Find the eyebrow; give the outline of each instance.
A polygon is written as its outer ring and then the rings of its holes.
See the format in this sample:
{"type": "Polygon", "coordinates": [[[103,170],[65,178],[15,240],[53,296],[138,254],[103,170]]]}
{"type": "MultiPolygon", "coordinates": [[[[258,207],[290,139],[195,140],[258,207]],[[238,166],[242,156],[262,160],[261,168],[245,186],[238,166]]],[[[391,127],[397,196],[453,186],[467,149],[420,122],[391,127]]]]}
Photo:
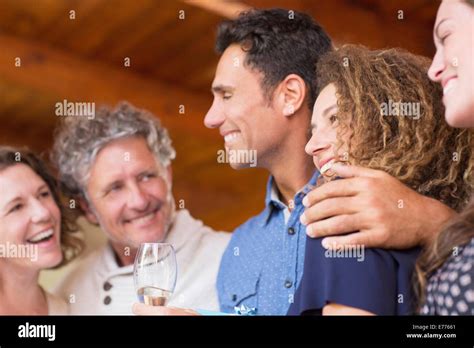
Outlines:
{"type": "MultiPolygon", "coordinates": [[[[116,179],[105,185],[103,189],[100,190],[101,192],[105,194],[106,193],[115,185],[124,183],[124,180],[120,178],[121,179],[116,179]]],[[[151,166],[141,171],[137,174],[135,174],[135,178],[136,177],[146,174],[153,173],[159,173],[159,168],[158,168],[155,166],[151,166]]]]}
{"type": "Polygon", "coordinates": [[[323,110],[323,116],[325,116],[331,111],[336,108],[337,108],[337,104],[334,104],[330,106],[323,110]]]}
{"type": "Polygon", "coordinates": [[[219,93],[228,92],[234,91],[235,88],[230,86],[222,85],[216,85],[211,87],[211,92],[215,93],[219,93]]]}
{"type": "Polygon", "coordinates": [[[443,19],[436,25],[435,29],[434,33],[435,31],[435,36],[439,38],[440,38],[440,36],[438,32],[440,25],[448,20],[450,18],[445,18],[443,19]]]}
{"type": "MultiPolygon", "coordinates": [[[[324,118],[330,111],[331,111],[336,108],[337,108],[337,104],[333,104],[323,110],[322,114],[324,118]]],[[[311,127],[310,129],[312,130],[317,128],[317,124],[313,122],[311,122],[311,127]]]]}
{"type": "MultiPolygon", "coordinates": [[[[4,208],[9,206],[10,205],[14,202],[21,200],[23,198],[20,196],[16,196],[7,202],[4,206],[4,208]]],[[[40,185],[36,191],[37,194],[39,192],[45,188],[50,188],[46,185],[48,184],[42,184],[41,187],[40,185]]]]}
{"type": "Polygon", "coordinates": [[[103,193],[104,194],[111,190],[112,187],[118,184],[124,183],[123,182],[123,180],[119,179],[115,180],[114,180],[103,187],[104,188],[100,190],[102,194],[103,193]]]}
{"type": "Polygon", "coordinates": [[[11,205],[11,204],[21,200],[21,197],[19,196],[16,197],[10,200],[4,205],[2,209],[8,210],[8,208],[7,207],[11,205]]]}
{"type": "Polygon", "coordinates": [[[155,166],[152,166],[139,172],[136,176],[141,176],[152,173],[153,174],[159,174],[161,169],[155,166]]]}

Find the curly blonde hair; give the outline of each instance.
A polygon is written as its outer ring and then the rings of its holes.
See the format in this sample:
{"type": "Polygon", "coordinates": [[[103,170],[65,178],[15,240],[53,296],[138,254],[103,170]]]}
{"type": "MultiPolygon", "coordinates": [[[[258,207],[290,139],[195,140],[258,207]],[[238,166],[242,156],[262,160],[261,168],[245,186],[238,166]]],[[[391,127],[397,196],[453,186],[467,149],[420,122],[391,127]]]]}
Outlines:
{"type": "Polygon", "coordinates": [[[371,50],[359,45],[345,45],[337,50],[326,54],[317,65],[318,92],[330,83],[335,83],[338,99],[338,147],[342,146],[342,137],[346,132],[350,132],[347,144],[350,163],[387,172],[421,194],[434,198],[459,211],[467,204],[474,185],[472,176],[473,164],[474,137],[472,131],[464,129],[455,129],[448,126],[443,117],[442,92],[439,85],[429,80],[427,73],[430,63],[429,59],[415,55],[401,49],[371,50]],[[419,114],[414,117],[407,115],[388,116],[382,112],[383,106],[404,103],[408,105],[418,105],[419,114]]]}

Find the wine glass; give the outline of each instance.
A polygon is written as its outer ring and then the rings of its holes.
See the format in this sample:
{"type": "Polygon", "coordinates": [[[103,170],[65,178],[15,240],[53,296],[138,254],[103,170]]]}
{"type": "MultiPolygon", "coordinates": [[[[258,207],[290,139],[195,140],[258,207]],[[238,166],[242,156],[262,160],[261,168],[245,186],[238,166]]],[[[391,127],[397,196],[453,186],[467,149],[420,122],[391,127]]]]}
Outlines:
{"type": "Polygon", "coordinates": [[[177,277],[177,265],[175,252],[171,244],[165,243],[142,243],[136,256],[134,264],[134,282],[139,302],[153,306],[165,306],[174,291],[177,277]]]}

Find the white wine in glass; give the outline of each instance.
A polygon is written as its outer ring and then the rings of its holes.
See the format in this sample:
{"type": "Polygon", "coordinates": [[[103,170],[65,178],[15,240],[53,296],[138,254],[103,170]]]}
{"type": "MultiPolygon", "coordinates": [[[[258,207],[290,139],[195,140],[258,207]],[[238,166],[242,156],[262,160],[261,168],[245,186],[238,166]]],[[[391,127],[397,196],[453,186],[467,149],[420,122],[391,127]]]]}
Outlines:
{"type": "Polygon", "coordinates": [[[134,268],[134,282],[139,302],[152,306],[165,306],[174,291],[177,277],[177,265],[175,252],[171,244],[165,243],[143,243],[140,247],[135,259],[134,268]]]}

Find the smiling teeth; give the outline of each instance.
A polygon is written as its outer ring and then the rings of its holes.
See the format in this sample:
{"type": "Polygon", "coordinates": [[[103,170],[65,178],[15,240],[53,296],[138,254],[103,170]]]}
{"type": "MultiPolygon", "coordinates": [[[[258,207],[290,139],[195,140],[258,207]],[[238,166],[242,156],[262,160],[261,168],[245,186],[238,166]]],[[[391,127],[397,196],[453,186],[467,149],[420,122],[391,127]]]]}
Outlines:
{"type": "Polygon", "coordinates": [[[54,233],[53,229],[49,229],[49,230],[42,232],[38,234],[32,238],[27,241],[29,242],[37,242],[47,238],[51,237],[54,233]]]}
{"type": "Polygon", "coordinates": [[[450,79],[446,85],[443,90],[443,94],[445,95],[454,87],[455,81],[456,80],[452,79],[451,80],[450,79]]]}
{"type": "Polygon", "coordinates": [[[321,173],[322,174],[326,173],[330,168],[331,170],[332,165],[336,162],[335,161],[334,159],[330,161],[323,165],[320,171],[321,173]]]}
{"type": "Polygon", "coordinates": [[[224,138],[225,142],[230,142],[234,140],[238,137],[238,132],[232,132],[234,133],[227,134],[224,138]]]}
{"type": "Polygon", "coordinates": [[[137,223],[140,224],[145,223],[153,219],[155,212],[153,212],[151,213],[146,215],[142,217],[138,218],[132,220],[133,223],[137,223]]]}

